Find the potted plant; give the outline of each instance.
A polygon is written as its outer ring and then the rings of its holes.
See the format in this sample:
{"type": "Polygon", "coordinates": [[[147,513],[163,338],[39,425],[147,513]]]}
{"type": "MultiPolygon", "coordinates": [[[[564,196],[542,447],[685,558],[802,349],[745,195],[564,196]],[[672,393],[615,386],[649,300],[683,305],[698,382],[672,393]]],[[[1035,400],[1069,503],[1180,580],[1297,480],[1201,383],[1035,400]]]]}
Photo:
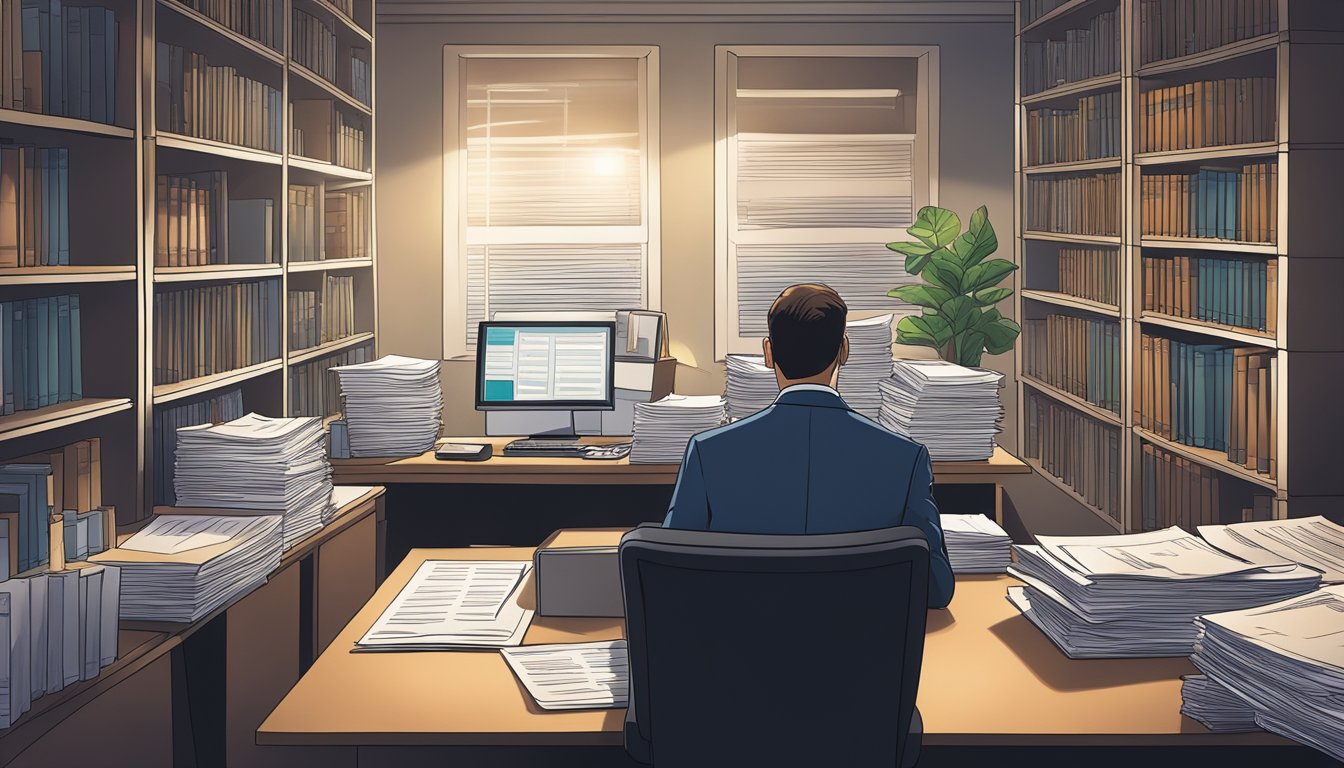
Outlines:
{"type": "Polygon", "coordinates": [[[999,245],[984,205],[973,213],[965,233],[957,214],[945,208],[926,206],[919,211],[916,221],[906,231],[917,241],[888,243],[887,248],[906,255],[906,272],[923,278],[924,284],[900,286],[887,295],[921,307],[922,315],[902,318],[897,326],[897,342],[936,348],[944,360],[970,367],[979,367],[984,353],[1000,354],[1011,350],[1021,330],[1019,324],[1001,315],[994,305],[1012,295],[1012,288],[997,286],[1018,267],[1010,260],[989,257],[999,245]]]}

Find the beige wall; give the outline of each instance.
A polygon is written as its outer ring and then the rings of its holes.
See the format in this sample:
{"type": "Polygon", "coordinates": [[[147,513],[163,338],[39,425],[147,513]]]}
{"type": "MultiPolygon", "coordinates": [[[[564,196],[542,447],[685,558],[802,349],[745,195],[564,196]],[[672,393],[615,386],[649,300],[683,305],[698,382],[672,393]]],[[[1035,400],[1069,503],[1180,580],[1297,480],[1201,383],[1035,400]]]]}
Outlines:
{"type": "MultiPolygon", "coordinates": [[[[721,44],[938,45],[940,50],[939,203],[965,216],[978,205],[987,205],[1002,244],[999,255],[1011,259],[1013,152],[1013,19],[1005,15],[1001,21],[832,23],[661,21],[622,23],[544,21],[397,23],[397,19],[380,19],[377,49],[377,99],[379,352],[438,358],[442,350],[442,98],[443,46],[450,44],[611,44],[659,46],[661,78],[662,307],[669,317],[673,354],[678,358],[677,391],[693,394],[722,392],[723,366],[713,361],[714,187],[714,45],[721,44]]],[[[1045,514],[1044,527],[1059,533],[1073,519],[1089,530],[1088,513],[1036,477],[1015,483],[1017,507],[1028,521],[1045,514]]],[[[443,371],[446,434],[472,435],[483,432],[483,419],[473,408],[472,363],[446,360],[443,371]]],[[[1003,389],[1008,416],[1002,443],[1016,446],[1015,386],[1003,389]]],[[[986,365],[1012,374],[1012,355],[986,358],[986,365]]]]}

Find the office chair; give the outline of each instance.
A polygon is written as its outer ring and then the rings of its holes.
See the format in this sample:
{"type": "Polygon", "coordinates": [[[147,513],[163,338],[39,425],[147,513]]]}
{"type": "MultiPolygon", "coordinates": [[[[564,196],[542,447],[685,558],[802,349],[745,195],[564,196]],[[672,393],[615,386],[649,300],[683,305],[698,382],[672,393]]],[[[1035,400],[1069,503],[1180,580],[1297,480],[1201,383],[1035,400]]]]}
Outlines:
{"type": "Polygon", "coordinates": [[[928,545],[920,529],[904,527],[845,534],[803,535],[751,535],[641,527],[624,535],[619,551],[630,658],[630,699],[625,728],[626,749],[634,760],[660,768],[683,766],[877,766],[907,768],[917,761],[923,726],[915,706],[923,653],[928,582],[928,545]]]}

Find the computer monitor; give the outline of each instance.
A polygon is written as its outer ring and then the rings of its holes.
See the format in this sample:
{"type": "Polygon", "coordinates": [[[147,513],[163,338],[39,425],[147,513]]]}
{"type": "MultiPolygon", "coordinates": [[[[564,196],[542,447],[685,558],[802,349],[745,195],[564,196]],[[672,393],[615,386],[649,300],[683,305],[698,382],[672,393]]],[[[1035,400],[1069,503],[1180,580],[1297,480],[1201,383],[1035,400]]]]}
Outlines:
{"type": "Polygon", "coordinates": [[[475,397],[477,410],[534,410],[538,411],[613,410],[615,403],[614,370],[615,323],[602,321],[516,321],[480,322],[477,343],[475,397]]]}

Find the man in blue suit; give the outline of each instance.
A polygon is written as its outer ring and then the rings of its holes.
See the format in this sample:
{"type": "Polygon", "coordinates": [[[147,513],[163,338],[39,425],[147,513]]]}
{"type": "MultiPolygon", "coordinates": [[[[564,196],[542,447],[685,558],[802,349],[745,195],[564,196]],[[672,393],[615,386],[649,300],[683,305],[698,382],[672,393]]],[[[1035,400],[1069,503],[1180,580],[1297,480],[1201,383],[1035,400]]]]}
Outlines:
{"type": "Polygon", "coordinates": [[[825,285],[795,285],[785,290],[772,305],[768,317],[769,338],[763,341],[765,364],[774,369],[781,391],[774,404],[749,418],[696,435],[688,445],[664,527],[672,528],[767,534],[803,534],[849,532],[912,524],[925,532],[930,552],[929,606],[943,608],[952,600],[954,582],[936,506],[931,494],[932,472],[927,448],[882,427],[849,409],[836,390],[839,369],[849,357],[845,330],[847,307],[839,295],[825,285]]]}

